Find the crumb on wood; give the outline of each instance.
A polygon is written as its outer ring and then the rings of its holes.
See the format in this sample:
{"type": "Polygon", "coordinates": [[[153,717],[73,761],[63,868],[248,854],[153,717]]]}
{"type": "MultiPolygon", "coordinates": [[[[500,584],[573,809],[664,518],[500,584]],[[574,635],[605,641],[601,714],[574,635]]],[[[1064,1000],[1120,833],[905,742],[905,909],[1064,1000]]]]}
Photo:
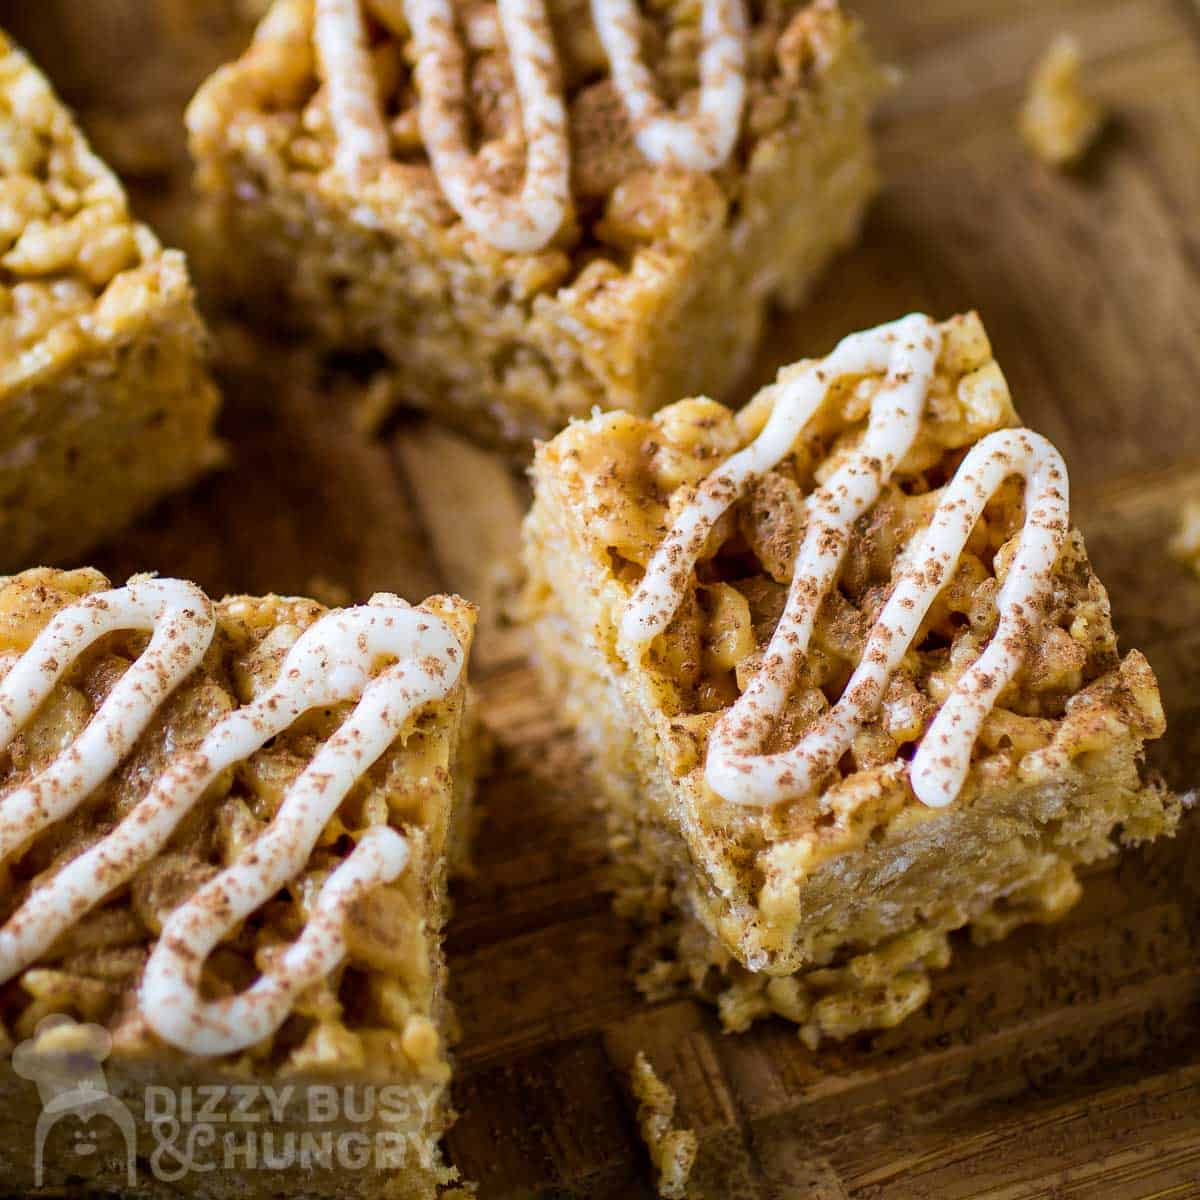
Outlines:
{"type": "Polygon", "coordinates": [[[631,1086],[638,1103],[638,1120],[642,1136],[658,1175],[658,1193],[667,1200],[678,1200],[686,1196],[687,1182],[697,1154],[698,1144],[694,1131],[671,1128],[677,1100],[674,1091],[660,1080],[643,1051],[638,1051],[631,1075],[631,1086]]]}
{"type": "Polygon", "coordinates": [[[1082,61],[1078,43],[1070,35],[1061,35],[1052,42],[1035,69],[1020,116],[1020,131],[1030,149],[1040,160],[1054,167],[1065,168],[1077,164],[1094,143],[1105,121],[1105,112],[1096,100],[1087,93],[1082,83],[1082,61]]]}
{"type": "Polygon", "coordinates": [[[1200,576],[1200,499],[1193,499],[1183,503],[1178,530],[1169,543],[1169,550],[1172,556],[1195,573],[1200,576]]]}

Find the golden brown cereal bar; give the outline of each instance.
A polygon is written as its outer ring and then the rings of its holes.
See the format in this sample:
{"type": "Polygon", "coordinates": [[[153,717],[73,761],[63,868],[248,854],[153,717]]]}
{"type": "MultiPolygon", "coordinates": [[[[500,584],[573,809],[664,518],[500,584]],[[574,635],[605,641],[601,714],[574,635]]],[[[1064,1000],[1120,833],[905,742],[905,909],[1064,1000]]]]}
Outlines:
{"type": "Polygon", "coordinates": [[[143,575],[114,590],[97,571],[36,569],[0,581],[0,1114],[0,1161],[8,1187],[26,1194],[123,1190],[165,1198],[184,1185],[214,1197],[274,1197],[283,1189],[318,1195],[427,1200],[451,1177],[437,1145],[449,1118],[447,1041],[451,1025],[441,944],[447,871],[462,863],[477,751],[463,708],[475,609],[456,597],[435,597],[416,607],[382,593],[358,608],[328,609],[309,599],[241,596],[213,603],[191,583],[143,575]],[[98,1152],[82,1157],[71,1146],[81,1118],[94,1118],[98,1152]]]}
{"type": "Polygon", "coordinates": [[[527,452],[530,437],[548,435],[597,406],[647,414],[690,390],[727,391],[746,369],[771,302],[795,306],[833,254],[853,239],[876,182],[868,120],[884,78],[867,51],[859,28],[830,1],[717,0],[629,9],[624,3],[553,0],[454,4],[450,43],[439,37],[438,0],[277,0],[248,52],[203,85],[188,114],[199,187],[207,199],[212,271],[252,310],[298,326],[330,350],[360,354],[381,372],[394,401],[421,408],[481,439],[527,452]],[[618,88],[619,38],[631,11],[636,43],[653,67],[650,93],[618,88]],[[507,46],[508,12],[540,50],[521,63],[555,62],[518,93],[507,46]],[[746,19],[744,33],[726,31],[724,67],[705,76],[700,67],[704,14],[716,21],[746,19]],[[469,108],[480,146],[476,154],[461,119],[462,55],[469,108]]]}
{"type": "Polygon", "coordinates": [[[826,359],[792,365],[738,414],[706,399],[682,400],[650,418],[617,411],[577,422],[538,451],[525,542],[534,626],[544,673],[592,751],[626,877],[620,905],[648,926],[639,982],[652,995],[686,983],[716,1001],[730,1030],[774,1012],[796,1023],[808,1042],[896,1024],[929,996],[929,971],[949,961],[951,933],[966,926],[980,941],[1063,915],[1079,895],[1077,868],[1174,829],[1180,808],[1143,770],[1142,745],[1164,731],[1156,680],[1140,653],[1119,654],[1106,595],[1069,520],[1066,470],[1052,445],[1020,425],[982,325],[973,313],[939,324],[917,314],[847,339],[826,359]]]}
{"type": "Polygon", "coordinates": [[[185,485],[220,460],[221,451],[211,429],[219,398],[205,366],[205,332],[198,317],[183,255],[162,248],[150,230],[132,219],[121,184],[94,155],[41,73],[0,33],[0,361],[0,570],[74,559],[119,530],[162,495],[185,485]]]}

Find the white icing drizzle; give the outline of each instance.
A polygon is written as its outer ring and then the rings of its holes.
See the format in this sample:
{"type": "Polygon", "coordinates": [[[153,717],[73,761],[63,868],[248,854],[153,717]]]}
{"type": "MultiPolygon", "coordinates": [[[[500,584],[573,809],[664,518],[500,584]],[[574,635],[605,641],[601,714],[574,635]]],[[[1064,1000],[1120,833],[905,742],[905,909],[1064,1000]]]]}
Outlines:
{"type": "Polygon", "coordinates": [[[960,791],[969,769],[971,752],[982,725],[1003,690],[1015,676],[1050,591],[1052,573],[1069,531],[1069,480],[1066,465],[1057,449],[1046,438],[1026,429],[998,431],[981,440],[964,461],[938,507],[921,550],[900,583],[906,594],[894,594],[874,630],[881,642],[897,640],[890,630],[903,630],[902,615],[909,616],[905,601],[910,592],[923,619],[940,587],[931,577],[931,567],[948,579],[984,506],[1004,481],[1017,474],[1025,480],[1025,518],[1017,550],[997,599],[998,625],[985,651],[958,681],[921,741],[911,768],[911,782],[917,798],[933,808],[948,805],[960,791]],[[917,563],[927,563],[923,582],[917,563]]]}
{"type": "MultiPolygon", "coordinates": [[[[326,614],[303,633],[288,653],[274,685],[254,701],[222,718],[196,750],[176,755],[143,798],[113,831],[35,888],[0,932],[0,983],[31,964],[77,921],[156,856],[212,781],[313,709],[358,700],[352,712],[287,792],[272,823],[239,859],[171,915],[152,954],[141,986],[141,1004],[151,1028],[179,1048],[201,1055],[228,1054],[267,1037],[284,1021],[298,992],[333,970],[345,955],[344,920],[348,906],[373,888],[396,879],[409,861],[408,841],[390,827],[372,827],[324,883],[303,934],[246,994],[209,1004],[197,992],[203,962],[228,931],[302,872],[327,822],[358,779],[381,756],[424,704],[446,697],[462,673],[462,648],[445,621],[422,611],[395,607],[368,606],[326,614]],[[372,678],[381,661],[397,661],[372,678]]],[[[81,735],[48,768],[0,801],[0,862],[18,852],[44,828],[67,817],[118,767],[168,695],[199,665],[216,631],[212,605],[197,587],[177,580],[148,580],[88,597],[55,615],[0,683],[0,749],[8,745],[82,653],[108,632],[151,631],[150,644],[118,681],[81,735]]]]}
{"type": "Polygon", "coordinates": [[[141,1006],[151,1027],[168,1042],[199,1055],[229,1054],[270,1036],[285,1019],[297,994],[330,970],[346,953],[341,928],[347,906],[366,890],[396,878],[408,859],[404,837],[385,827],[371,832],[323,886],[305,933],[245,994],[207,1003],[199,995],[203,962],[226,934],[302,872],[324,828],[355,783],[387,749],[421,706],[446,696],[462,672],[462,648],[444,621],[410,609],[364,607],[326,615],[306,631],[289,652],[274,686],[250,704],[228,715],[213,729],[196,752],[171,767],[158,790],[164,806],[188,807],[223,769],[249,756],[308,710],[357,699],[357,706],[288,790],[273,821],[238,860],[171,914],[152,954],[141,985],[141,1006]],[[369,672],[386,656],[399,660],[372,680],[369,672]]]}
{"type": "Polygon", "coordinates": [[[405,0],[417,56],[416,77],[419,95],[418,117],[425,148],[445,196],[470,229],[498,248],[514,252],[529,252],[545,246],[563,224],[569,197],[569,156],[566,108],[560,83],[557,56],[543,0],[498,0],[498,10],[518,93],[527,152],[524,180],[519,196],[503,196],[482,178],[468,141],[466,113],[465,56],[455,30],[455,15],[450,0],[405,0]]]}
{"type": "Polygon", "coordinates": [[[360,184],[366,172],[386,161],[390,153],[388,134],[384,124],[359,0],[315,0],[314,43],[328,95],[330,119],[336,134],[335,166],[354,185],[360,184]]]}
{"type": "MultiPolygon", "coordinates": [[[[403,10],[414,40],[419,126],[430,162],[445,197],[469,228],[498,249],[525,253],[545,247],[563,224],[569,199],[569,155],[566,107],[560,82],[557,55],[543,0],[498,0],[498,11],[515,80],[527,150],[523,184],[519,194],[504,195],[485,179],[470,145],[465,54],[457,32],[455,12],[450,0],[403,0],[403,10]]],[[[391,154],[363,29],[361,0],[317,0],[314,38],[329,94],[330,113],[337,144],[335,165],[356,181],[367,166],[382,164],[391,154]]],[[[396,16],[390,3],[383,13],[393,25],[396,16]]]]}
{"type": "MultiPolygon", "coordinates": [[[[149,579],[131,583],[127,587],[93,594],[55,614],[0,682],[0,750],[4,750],[31,719],[75,661],[102,637],[117,632],[150,632],[150,641],[141,655],[120,678],[78,738],[33,779],[0,800],[0,863],[23,849],[39,832],[69,816],[113,771],[141,735],[165,698],[198,666],[211,641],[216,622],[210,600],[193,584],[167,579],[149,579]]],[[[20,914],[0,934],[0,981],[15,973],[9,964],[20,914]]]]}
{"type": "MultiPolygon", "coordinates": [[[[544,0],[496,0],[516,87],[526,148],[524,180],[519,194],[504,194],[486,180],[470,144],[465,55],[451,0],[373,0],[374,13],[396,36],[403,36],[402,23],[411,31],[415,52],[419,126],[427,154],[444,196],[469,228],[490,244],[509,252],[531,252],[544,248],[564,224],[570,197],[570,152],[567,110],[553,35],[544,0]]],[[[613,81],[631,122],[637,146],[647,161],[701,171],[715,170],[728,160],[737,139],[745,100],[747,20],[744,0],[702,0],[699,111],[687,119],[670,113],[656,92],[654,75],[641,59],[638,13],[633,0],[592,0],[593,21],[611,65],[613,81]]],[[[335,167],[355,184],[388,160],[390,147],[367,44],[361,0],[316,0],[314,39],[336,141],[335,167]]]]}
{"type": "Polygon", "coordinates": [[[1068,478],[1061,455],[1047,440],[1027,429],[991,433],[974,447],[950,483],[918,548],[911,556],[869,636],[861,660],[838,703],[815,724],[796,747],[779,755],[757,757],[727,755],[718,775],[732,798],[744,803],[766,804],[812,790],[849,748],[866,719],[878,709],[889,680],[909,649],[934,599],[949,578],[984,507],[1005,479],[1018,474],[1026,480],[1026,515],[1019,546],[997,600],[999,624],[984,653],[958,681],[922,739],[911,766],[910,779],[916,797],[929,807],[945,807],[959,794],[969,769],[971,752],[983,721],[1018,669],[1068,529],[1068,478]]]}
{"type": "Polygon", "coordinates": [[[714,171],[728,159],[738,136],[746,89],[745,65],[747,16],[743,0],[702,0],[700,77],[701,87],[696,116],[684,119],[670,113],[657,93],[653,72],[642,61],[640,43],[640,21],[634,0],[591,0],[594,23],[611,66],[613,82],[632,124],[636,145],[645,158],[655,164],[670,164],[698,171],[714,171]]]}
{"type": "Polygon", "coordinates": [[[757,438],[709,475],[682,511],[652,559],[623,616],[619,640],[620,653],[630,662],[638,660],[646,647],[671,623],[682,597],[683,588],[716,522],[753,484],[787,456],[834,383],[842,377],[887,371],[887,376],[873,402],[869,427],[864,443],[832,480],[813,496],[809,531],[799,556],[781,628],[792,612],[798,619],[814,607],[797,594],[816,563],[829,564],[818,543],[827,526],[833,525],[840,558],[849,524],[838,516],[844,505],[856,502],[869,508],[889,474],[906,453],[919,427],[922,407],[940,347],[940,333],[931,318],[914,313],[898,321],[845,337],[824,361],[808,363],[782,385],[768,421],[757,438]]]}
{"type": "Polygon", "coordinates": [[[844,340],[823,363],[810,365],[786,385],[760,437],[711,475],[683,510],[652,560],[623,617],[619,641],[620,652],[632,665],[673,619],[698,555],[717,519],[764,473],[786,456],[833,381],[844,375],[887,369],[888,375],[873,402],[867,430],[858,448],[809,502],[809,519],[783,615],[766,650],[762,666],[738,700],[717,722],[711,734],[705,770],[708,784],[725,799],[748,806],[766,806],[813,791],[850,746],[856,733],[880,704],[889,679],[909,649],[932,602],[950,575],[986,503],[1006,479],[1017,474],[1026,480],[1025,522],[1016,554],[998,598],[999,625],[985,652],[958,681],[922,740],[909,774],[917,799],[934,808],[949,804],[962,789],[979,729],[1000,693],[1018,671],[1068,528],[1068,482],[1062,458],[1047,440],[1027,430],[1002,430],[985,437],[972,449],[946,490],[920,546],[908,561],[870,634],[860,662],[838,703],[792,748],[772,755],[757,752],[782,710],[804,660],[817,611],[836,578],[855,520],[870,508],[915,437],[938,353],[937,329],[927,317],[915,316],[844,340]]]}

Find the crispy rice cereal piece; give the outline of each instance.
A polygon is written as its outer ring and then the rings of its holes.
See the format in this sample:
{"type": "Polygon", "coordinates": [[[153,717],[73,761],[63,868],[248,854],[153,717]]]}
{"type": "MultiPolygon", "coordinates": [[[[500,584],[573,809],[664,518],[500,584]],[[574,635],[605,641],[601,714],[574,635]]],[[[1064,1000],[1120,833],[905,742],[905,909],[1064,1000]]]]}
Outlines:
{"type": "Polygon", "coordinates": [[[1020,116],[1020,131],[1030,149],[1039,159],[1053,167],[1067,168],[1081,161],[1098,137],[1105,120],[1105,110],[1085,91],[1082,80],[1082,63],[1078,43],[1069,35],[1060,35],[1050,46],[1036,68],[1020,116]]]}
{"type": "Polygon", "coordinates": [[[149,230],[131,219],[124,193],[115,177],[93,154],[40,72],[0,33],[0,570],[72,559],[118,531],[163,494],[186,485],[221,459],[211,428],[219,398],[205,366],[205,333],[196,312],[183,255],[163,249],[149,230]]]}
{"type": "Polygon", "coordinates": [[[545,676],[592,751],[625,878],[619,904],[651,929],[638,964],[641,987],[653,996],[685,984],[717,1001],[730,1030],[773,1012],[797,1023],[808,1042],[896,1024],[927,999],[930,971],[949,961],[948,933],[969,925],[979,939],[998,938],[1020,922],[1056,920],[1079,895],[1074,869],[1174,829],[1180,807],[1142,772],[1142,743],[1164,731],[1156,680],[1139,652],[1119,655],[1106,595],[1066,514],[1066,471],[1050,443],[1018,425],[1004,378],[973,313],[938,325],[918,315],[846,340],[827,360],[793,365],[738,414],[706,399],[683,400],[650,418],[615,412],[577,422],[537,452],[534,503],[524,533],[533,623],[545,676]]]}
{"type": "Polygon", "coordinates": [[[877,182],[867,121],[884,81],[857,28],[830,0],[805,5],[792,0],[717,0],[631,9],[621,0],[599,2],[600,28],[580,0],[548,0],[548,25],[538,0],[453,4],[458,26],[446,33],[433,0],[277,0],[247,54],[208,80],[189,109],[191,143],[207,208],[214,275],[252,311],[296,324],[330,350],[366,354],[391,400],[427,410],[472,435],[528,453],[530,437],[547,435],[596,406],[647,413],[701,385],[724,391],[743,375],[771,301],[795,306],[833,253],[852,240],[877,182]],[[465,56],[469,105],[483,146],[472,155],[460,118],[461,56],[465,56]],[[629,41],[630,21],[655,68],[647,83],[629,41]],[[715,56],[701,68],[702,32],[712,24],[715,56]],[[684,121],[665,112],[677,102],[684,121]]]}
{"type": "Polygon", "coordinates": [[[447,866],[460,859],[472,792],[473,748],[464,740],[463,707],[475,609],[457,597],[435,597],[415,608],[382,593],[361,607],[327,610],[311,599],[240,596],[213,603],[191,584],[142,576],[114,591],[97,571],[36,569],[0,581],[0,1109],[0,1168],[9,1187],[30,1194],[126,1187],[123,1132],[135,1140],[137,1195],[174,1197],[181,1161],[207,1197],[327,1196],[427,1200],[451,1177],[437,1146],[449,1119],[446,974],[441,947],[447,866]],[[97,1155],[75,1158],[66,1133],[50,1133],[44,1182],[35,1187],[33,1159],[39,1105],[83,1077],[84,1071],[126,1117],[104,1123],[97,1155]]]}

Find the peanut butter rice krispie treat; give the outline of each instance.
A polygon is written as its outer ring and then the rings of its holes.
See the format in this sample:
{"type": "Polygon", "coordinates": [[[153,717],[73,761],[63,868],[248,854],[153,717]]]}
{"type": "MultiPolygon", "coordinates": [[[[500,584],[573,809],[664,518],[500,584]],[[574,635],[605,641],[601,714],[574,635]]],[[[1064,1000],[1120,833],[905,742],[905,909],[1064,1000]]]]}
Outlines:
{"type": "Polygon", "coordinates": [[[0,33],[0,570],[74,558],[117,531],[164,493],[189,483],[221,457],[211,429],[219,399],[205,367],[205,339],[182,254],[164,250],[150,231],[131,218],[125,196],[115,177],[95,156],[40,72],[0,33]]]}
{"type": "Polygon", "coordinates": [[[277,0],[246,55],[204,84],[188,114],[199,185],[207,200],[214,268],[226,287],[255,311],[295,323],[330,350],[366,353],[379,367],[385,400],[423,408],[476,437],[520,449],[597,406],[647,413],[701,385],[723,392],[744,372],[771,302],[796,305],[832,254],[853,239],[876,180],[867,120],[884,79],[856,27],[831,0],[702,0],[637,7],[628,0],[277,0]]]}
{"type": "Polygon", "coordinates": [[[641,982],[652,994],[684,982],[716,1000],[731,1030],[774,1012],[798,1024],[807,1042],[896,1024],[927,999],[930,970],[949,961],[949,933],[966,925],[980,941],[1063,915],[1080,893],[1075,869],[1174,829],[1179,805],[1143,772],[1142,743],[1164,732],[1157,682],[1140,653],[1119,654],[1106,595],[1069,520],[1067,468],[1047,440],[1020,426],[982,326],[973,314],[938,324],[919,314],[844,340],[826,360],[793,364],[737,415],[707,399],[681,401],[650,418],[611,412],[575,424],[539,450],[525,544],[541,663],[592,750],[628,876],[622,903],[652,927],[641,982]]]}
{"type": "Polygon", "coordinates": [[[475,609],[457,597],[435,597],[416,608],[382,593],[361,607],[328,610],[308,599],[232,597],[215,604],[191,583],[143,576],[116,590],[97,571],[36,569],[0,581],[0,1169],[7,1188],[34,1195],[127,1190],[140,1196],[275,1197],[286,1194],[428,1200],[454,1173],[442,1165],[437,1142],[449,1119],[446,976],[441,946],[447,867],[461,860],[475,753],[462,714],[475,609]],[[81,1159],[72,1150],[68,1117],[87,1120],[99,1150],[81,1159]]]}

